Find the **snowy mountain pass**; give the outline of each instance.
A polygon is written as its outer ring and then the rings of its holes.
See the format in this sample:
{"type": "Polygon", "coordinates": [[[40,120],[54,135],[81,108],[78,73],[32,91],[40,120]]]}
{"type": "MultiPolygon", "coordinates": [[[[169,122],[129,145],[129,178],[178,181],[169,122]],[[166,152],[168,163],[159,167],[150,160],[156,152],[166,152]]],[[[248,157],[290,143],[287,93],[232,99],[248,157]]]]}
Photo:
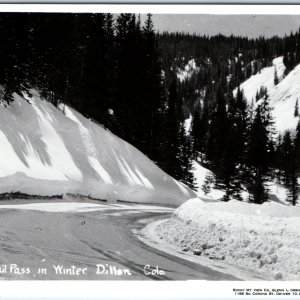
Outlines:
{"type": "Polygon", "coordinates": [[[186,280],[190,279],[209,280],[231,280],[238,279],[222,271],[217,271],[176,256],[155,249],[144,243],[136,235],[147,223],[168,218],[175,209],[161,206],[122,203],[106,204],[90,200],[81,202],[54,200],[48,202],[41,200],[10,200],[2,202],[0,208],[0,248],[1,254],[0,277],[6,279],[58,279],[129,280],[186,280]]]}

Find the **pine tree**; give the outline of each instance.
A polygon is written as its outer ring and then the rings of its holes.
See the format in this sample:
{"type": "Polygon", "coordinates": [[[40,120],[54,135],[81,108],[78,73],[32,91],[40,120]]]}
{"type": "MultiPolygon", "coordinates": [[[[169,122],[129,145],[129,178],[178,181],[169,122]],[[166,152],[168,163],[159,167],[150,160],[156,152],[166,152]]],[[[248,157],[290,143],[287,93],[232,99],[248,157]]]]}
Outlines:
{"type": "Polygon", "coordinates": [[[297,136],[294,142],[292,140],[290,131],[286,131],[284,136],[282,146],[282,167],[284,174],[284,183],[288,191],[288,199],[292,205],[296,205],[297,200],[298,196],[298,188],[299,190],[297,179],[297,169],[298,161],[297,156],[299,155],[296,151],[296,142],[297,136]]]}
{"type": "Polygon", "coordinates": [[[275,66],[274,77],[274,85],[276,86],[279,82],[279,80],[276,67],[275,66]]]}
{"type": "Polygon", "coordinates": [[[167,125],[166,129],[167,133],[166,138],[166,152],[165,154],[167,158],[165,163],[164,170],[176,179],[182,181],[190,187],[194,189],[195,185],[192,169],[192,156],[191,145],[189,139],[185,136],[185,132],[183,124],[182,107],[182,102],[181,97],[178,91],[177,79],[176,76],[173,76],[173,80],[170,86],[169,93],[168,101],[167,120],[167,125]]]}
{"type": "Polygon", "coordinates": [[[298,117],[299,115],[298,100],[297,98],[295,105],[294,113],[294,117],[298,117]]]}
{"type": "Polygon", "coordinates": [[[226,193],[223,200],[227,201],[233,198],[237,200],[241,200],[240,193],[242,189],[241,185],[243,173],[243,167],[245,163],[245,147],[246,143],[248,122],[247,111],[247,105],[242,91],[238,87],[236,98],[231,98],[227,101],[229,106],[228,113],[228,129],[227,138],[225,142],[223,155],[221,159],[222,163],[222,175],[226,193]]]}
{"type": "Polygon", "coordinates": [[[275,150],[275,140],[276,132],[274,119],[272,115],[272,111],[273,109],[269,104],[269,95],[267,89],[265,89],[265,94],[259,106],[260,111],[263,125],[266,128],[267,132],[268,139],[267,140],[267,153],[268,153],[267,157],[268,161],[267,164],[270,166],[274,164],[275,150]]]}
{"type": "Polygon", "coordinates": [[[284,161],[283,156],[284,158],[283,149],[283,139],[281,134],[279,132],[277,139],[275,155],[274,166],[276,169],[276,176],[277,180],[281,183],[283,180],[284,175],[283,172],[284,161]]]}
{"type": "Polygon", "coordinates": [[[159,146],[158,146],[161,142],[161,125],[159,121],[161,112],[163,109],[163,91],[161,71],[161,64],[159,58],[158,48],[151,14],[148,14],[144,25],[142,31],[144,44],[143,65],[140,66],[143,76],[142,78],[141,89],[143,93],[143,105],[144,114],[141,121],[144,125],[142,134],[146,135],[148,142],[146,146],[146,153],[148,153],[151,158],[157,159],[160,155],[159,146]]]}
{"type": "Polygon", "coordinates": [[[290,165],[289,181],[288,188],[288,197],[291,204],[295,206],[297,203],[299,196],[299,184],[298,182],[300,174],[300,122],[299,120],[296,130],[296,134],[294,140],[293,148],[293,152],[288,162],[290,165]]]}
{"type": "Polygon", "coordinates": [[[140,72],[140,66],[142,63],[143,46],[140,28],[137,28],[135,16],[132,14],[121,14],[117,17],[116,24],[116,54],[117,58],[116,63],[116,84],[115,82],[116,89],[115,98],[117,102],[115,109],[115,113],[123,129],[124,134],[123,138],[144,152],[145,146],[145,141],[142,140],[138,132],[140,124],[138,119],[140,115],[138,111],[141,106],[141,94],[140,79],[142,75],[140,72]]]}
{"type": "Polygon", "coordinates": [[[183,121],[182,123],[181,121],[179,134],[180,142],[179,160],[181,169],[180,181],[182,182],[192,189],[196,189],[196,184],[193,172],[193,159],[192,161],[193,155],[191,141],[190,137],[186,136],[183,121]]]}
{"type": "Polygon", "coordinates": [[[258,90],[257,89],[256,94],[255,100],[258,101],[260,98],[258,90]]]}
{"type": "Polygon", "coordinates": [[[205,195],[209,194],[210,193],[212,188],[214,185],[215,180],[214,176],[210,173],[208,173],[205,177],[204,183],[203,184],[201,188],[205,195]]]}
{"type": "Polygon", "coordinates": [[[262,113],[261,106],[258,106],[256,110],[254,119],[250,129],[248,145],[247,154],[247,165],[250,167],[248,177],[248,189],[251,195],[251,200],[249,201],[259,204],[264,203],[267,199],[267,193],[264,187],[265,176],[266,176],[269,170],[269,156],[268,151],[269,137],[269,133],[262,117],[262,113]]]}
{"type": "Polygon", "coordinates": [[[250,198],[250,202],[256,203],[257,204],[261,204],[267,201],[268,199],[268,194],[264,185],[264,180],[260,169],[258,168],[254,174],[254,182],[250,184],[249,190],[251,194],[250,198]]]}
{"type": "Polygon", "coordinates": [[[29,39],[30,21],[29,14],[25,13],[20,14],[16,13],[1,13],[0,18],[0,55],[2,59],[0,63],[1,73],[0,77],[1,93],[1,98],[8,103],[14,100],[12,95],[14,92],[20,95],[24,92],[29,92],[29,86],[28,84],[31,80],[31,75],[29,67],[30,63],[30,43],[29,39]]]}
{"type": "Polygon", "coordinates": [[[299,192],[299,188],[297,176],[295,172],[291,173],[291,176],[288,187],[288,199],[293,206],[294,206],[297,204],[299,192]]]}
{"type": "Polygon", "coordinates": [[[197,111],[195,111],[194,116],[192,122],[191,130],[191,134],[193,139],[193,152],[196,160],[197,160],[199,156],[200,160],[202,160],[202,157],[204,148],[204,144],[205,134],[204,129],[205,129],[203,125],[204,125],[200,117],[200,113],[197,111]]]}
{"type": "Polygon", "coordinates": [[[206,158],[211,162],[211,166],[216,172],[216,176],[221,167],[221,158],[225,143],[228,130],[228,122],[226,108],[225,98],[222,92],[219,87],[217,94],[215,107],[210,117],[208,132],[208,137],[206,151],[206,158]]]}
{"type": "Polygon", "coordinates": [[[166,134],[166,153],[167,161],[166,159],[164,170],[169,174],[180,181],[181,175],[181,168],[179,159],[180,153],[180,121],[178,118],[178,109],[179,97],[177,87],[177,80],[175,75],[169,89],[168,103],[168,107],[166,119],[167,119],[166,134]]]}

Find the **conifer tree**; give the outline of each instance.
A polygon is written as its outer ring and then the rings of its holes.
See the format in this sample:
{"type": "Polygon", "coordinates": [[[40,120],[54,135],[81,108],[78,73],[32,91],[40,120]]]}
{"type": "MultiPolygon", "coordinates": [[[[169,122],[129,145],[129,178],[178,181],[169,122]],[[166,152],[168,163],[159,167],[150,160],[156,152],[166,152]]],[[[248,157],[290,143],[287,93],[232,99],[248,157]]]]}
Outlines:
{"type": "Polygon", "coordinates": [[[29,33],[29,15],[26,13],[19,14],[15,13],[0,13],[0,55],[2,59],[0,63],[1,73],[0,77],[1,93],[1,98],[9,104],[13,99],[12,95],[15,91],[18,95],[22,95],[22,91],[28,91],[29,89],[28,83],[32,74],[29,74],[30,53],[29,33]]]}
{"type": "Polygon", "coordinates": [[[228,118],[228,129],[227,138],[224,145],[224,152],[221,159],[222,163],[222,175],[225,188],[226,194],[223,200],[227,201],[233,198],[241,201],[240,193],[242,189],[241,182],[242,182],[243,170],[245,163],[245,150],[247,135],[248,120],[247,117],[247,105],[242,91],[238,87],[236,98],[230,97],[228,105],[229,105],[228,118]]]}
{"type": "Polygon", "coordinates": [[[288,163],[290,167],[290,172],[288,188],[288,197],[292,205],[296,206],[299,196],[299,189],[300,191],[298,180],[299,180],[300,172],[300,122],[299,120],[296,130],[296,132],[293,145],[293,152],[290,158],[288,163]]]}
{"type": "Polygon", "coordinates": [[[284,135],[281,151],[282,162],[281,163],[284,175],[284,184],[288,190],[288,200],[292,203],[290,204],[296,205],[298,195],[297,168],[298,160],[297,158],[298,154],[297,155],[295,144],[296,146],[296,138],[294,142],[293,142],[290,131],[286,131],[284,135]]]}
{"type": "Polygon", "coordinates": [[[295,105],[294,113],[294,117],[298,117],[299,115],[299,113],[298,100],[297,98],[295,105]]]}
{"type": "Polygon", "coordinates": [[[195,111],[194,116],[192,122],[191,130],[191,134],[193,138],[193,150],[196,161],[197,160],[199,156],[201,161],[204,147],[204,128],[200,125],[202,125],[201,122],[200,113],[197,111],[195,111]]]}
{"type": "Polygon", "coordinates": [[[175,178],[183,182],[192,188],[196,187],[195,186],[194,178],[192,172],[192,156],[191,145],[189,139],[185,136],[185,132],[183,124],[182,109],[182,102],[181,97],[178,91],[177,79],[176,76],[173,76],[173,80],[170,86],[169,93],[168,101],[167,120],[167,125],[166,129],[167,133],[166,140],[166,154],[167,158],[164,170],[169,174],[175,178]]]}
{"type": "Polygon", "coordinates": [[[286,131],[284,134],[281,148],[282,155],[281,153],[282,161],[282,167],[284,174],[284,182],[286,186],[288,186],[290,178],[291,171],[293,167],[294,162],[290,161],[292,160],[293,152],[294,152],[293,148],[291,135],[290,131],[286,131]]]}
{"type": "Polygon", "coordinates": [[[204,183],[203,184],[201,188],[205,195],[209,194],[210,193],[212,188],[214,185],[215,179],[212,173],[208,173],[205,177],[204,183]]]}
{"type": "Polygon", "coordinates": [[[145,111],[141,121],[144,125],[142,134],[146,135],[148,142],[146,146],[146,153],[148,153],[151,158],[158,158],[160,154],[159,153],[158,146],[161,142],[161,137],[160,130],[161,132],[160,116],[159,116],[163,108],[163,91],[162,86],[161,65],[159,59],[158,47],[151,14],[148,15],[142,30],[144,45],[143,64],[140,66],[143,77],[139,79],[142,80],[141,87],[143,99],[142,111],[145,111]]]}
{"type": "Polygon", "coordinates": [[[274,77],[274,85],[276,86],[279,82],[279,80],[276,67],[275,66],[274,77]]]}
{"type": "Polygon", "coordinates": [[[206,158],[211,162],[212,166],[216,171],[220,170],[221,166],[221,160],[224,144],[225,146],[226,134],[227,136],[228,122],[226,108],[225,98],[222,92],[219,87],[217,94],[215,107],[210,117],[208,132],[208,136],[206,152],[206,158]]]}
{"type": "Polygon", "coordinates": [[[179,133],[180,143],[179,159],[181,170],[180,180],[192,189],[196,189],[195,177],[194,179],[193,168],[193,159],[192,161],[193,155],[192,146],[190,137],[186,136],[183,122],[181,122],[180,127],[179,133]]]}
{"type": "Polygon", "coordinates": [[[167,118],[166,135],[166,154],[168,158],[165,163],[165,167],[164,170],[169,174],[180,181],[181,173],[181,168],[179,159],[180,155],[180,121],[178,118],[178,103],[180,103],[179,98],[177,87],[177,80],[175,75],[169,89],[168,102],[167,118]]]}
{"type": "Polygon", "coordinates": [[[254,119],[250,129],[247,151],[247,164],[250,168],[249,176],[250,180],[248,183],[249,189],[252,196],[252,201],[256,203],[260,204],[267,200],[267,192],[264,185],[270,170],[274,163],[274,152],[275,154],[274,139],[275,132],[272,114],[272,110],[269,105],[268,93],[267,92],[257,107],[255,113],[254,119]]]}

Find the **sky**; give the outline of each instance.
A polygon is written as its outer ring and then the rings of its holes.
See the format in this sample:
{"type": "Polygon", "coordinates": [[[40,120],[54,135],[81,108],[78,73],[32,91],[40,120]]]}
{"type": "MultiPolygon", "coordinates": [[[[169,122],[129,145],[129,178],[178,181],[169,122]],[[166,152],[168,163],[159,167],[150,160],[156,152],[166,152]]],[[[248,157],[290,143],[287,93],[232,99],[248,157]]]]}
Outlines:
{"type": "MultiPolygon", "coordinates": [[[[276,35],[280,36],[284,36],[284,34],[288,34],[292,31],[294,32],[300,28],[300,15],[204,15],[196,14],[192,15],[166,14],[157,14],[153,16],[154,27],[158,31],[167,31],[171,32],[182,31],[192,33],[211,35],[219,34],[228,35],[234,34],[235,35],[251,37],[257,37],[261,35],[268,37],[276,35]]],[[[145,16],[142,16],[142,21],[144,20],[145,16]]]]}

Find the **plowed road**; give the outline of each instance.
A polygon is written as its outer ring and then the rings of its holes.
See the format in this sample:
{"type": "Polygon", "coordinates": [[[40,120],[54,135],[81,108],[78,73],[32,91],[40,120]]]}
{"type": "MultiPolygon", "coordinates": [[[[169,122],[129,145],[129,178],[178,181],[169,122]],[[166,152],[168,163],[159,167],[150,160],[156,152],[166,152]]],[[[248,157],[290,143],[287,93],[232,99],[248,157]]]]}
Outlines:
{"type": "Polygon", "coordinates": [[[139,230],[149,222],[162,218],[168,218],[174,209],[159,206],[126,204],[103,204],[99,202],[78,202],[13,200],[11,201],[1,201],[0,208],[0,277],[6,279],[18,279],[91,280],[184,280],[192,279],[209,280],[237,280],[233,276],[225,274],[150,247],[139,240],[132,230],[139,230]]]}

